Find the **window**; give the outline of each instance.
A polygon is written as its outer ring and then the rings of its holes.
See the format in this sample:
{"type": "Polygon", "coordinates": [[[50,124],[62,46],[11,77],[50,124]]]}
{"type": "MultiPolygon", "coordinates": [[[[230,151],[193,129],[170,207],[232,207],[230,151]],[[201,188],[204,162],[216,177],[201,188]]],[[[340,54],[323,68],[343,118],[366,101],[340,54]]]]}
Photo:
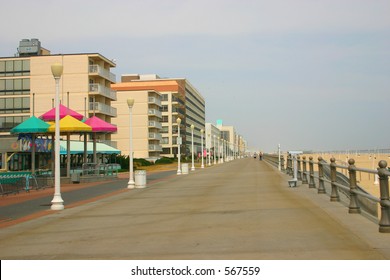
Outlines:
{"type": "Polygon", "coordinates": [[[29,76],[30,74],[30,61],[28,60],[8,60],[6,61],[0,61],[0,76],[4,77],[4,76],[8,77],[13,76],[29,76]]]}
{"type": "Polygon", "coordinates": [[[24,79],[12,79],[0,80],[0,95],[29,95],[30,93],[30,79],[26,78],[24,79]]]}
{"type": "Polygon", "coordinates": [[[19,116],[17,117],[0,117],[0,131],[8,131],[16,126],[29,118],[28,116],[19,116]]]}
{"type": "Polygon", "coordinates": [[[0,98],[0,114],[5,114],[24,113],[29,113],[30,111],[30,98],[28,97],[11,97],[9,98],[0,98]]]}

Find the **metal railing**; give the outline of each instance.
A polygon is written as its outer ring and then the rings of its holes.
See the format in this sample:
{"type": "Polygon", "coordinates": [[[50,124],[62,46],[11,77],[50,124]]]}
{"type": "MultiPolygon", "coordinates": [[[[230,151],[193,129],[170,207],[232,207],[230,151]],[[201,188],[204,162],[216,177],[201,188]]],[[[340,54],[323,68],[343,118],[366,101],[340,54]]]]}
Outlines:
{"type": "MultiPolygon", "coordinates": [[[[355,167],[355,159],[349,159],[348,166],[336,164],[335,158],[330,158],[331,164],[325,162],[321,156],[316,163],[311,155],[308,161],[304,155],[302,158],[297,157],[297,162],[298,180],[302,181],[302,184],[306,184],[311,188],[317,188],[318,194],[326,194],[325,183],[331,184],[330,195],[330,202],[336,202],[340,201],[340,191],[348,198],[348,209],[349,213],[354,214],[361,213],[362,209],[365,211],[374,205],[374,209],[379,203],[380,209],[380,217],[378,222],[379,226],[379,232],[384,233],[390,233],[390,210],[389,187],[389,180],[390,172],[387,166],[387,162],[383,160],[379,161],[377,170],[355,167]],[[380,193],[379,197],[373,196],[357,185],[357,172],[363,172],[379,176],[379,189],[380,193]],[[348,177],[337,171],[340,170],[348,170],[348,177]],[[315,164],[319,172],[314,172],[315,164]],[[307,164],[309,164],[309,171],[307,171],[307,164]],[[318,182],[318,188],[316,184],[318,182]]],[[[288,155],[287,160],[286,174],[293,175],[293,158],[288,155]]]]}
{"type": "Polygon", "coordinates": [[[99,113],[101,113],[115,117],[117,116],[117,109],[103,103],[97,102],[90,102],[89,105],[89,111],[99,113]]]}
{"type": "Polygon", "coordinates": [[[103,176],[101,177],[108,176],[117,176],[118,170],[121,167],[117,164],[104,164],[88,163],[84,163],[82,166],[82,176],[86,177],[89,176],[91,177],[96,176],[103,176]]]}
{"type": "Polygon", "coordinates": [[[285,170],[285,162],[284,157],[282,154],[280,158],[280,164],[279,161],[279,156],[276,154],[263,154],[263,159],[272,165],[278,168],[280,165],[280,170],[283,171],[285,170]]]}
{"type": "Polygon", "coordinates": [[[110,81],[114,83],[116,82],[116,75],[109,71],[110,70],[105,69],[102,67],[98,65],[92,64],[93,65],[89,65],[89,73],[96,73],[101,76],[110,81]]]}
{"type": "Polygon", "coordinates": [[[117,99],[117,93],[113,90],[105,86],[96,83],[93,83],[89,84],[89,92],[93,93],[97,93],[101,95],[116,101],[117,99]]]}

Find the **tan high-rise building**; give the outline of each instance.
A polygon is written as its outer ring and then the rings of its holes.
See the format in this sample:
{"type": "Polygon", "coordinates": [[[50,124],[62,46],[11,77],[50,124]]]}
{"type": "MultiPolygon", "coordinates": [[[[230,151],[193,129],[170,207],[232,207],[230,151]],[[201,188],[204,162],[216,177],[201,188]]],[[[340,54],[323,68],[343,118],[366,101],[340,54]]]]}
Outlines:
{"type": "MultiPolygon", "coordinates": [[[[110,123],[112,117],[116,117],[117,113],[111,102],[116,100],[116,93],[111,88],[111,84],[115,82],[116,76],[111,72],[111,68],[115,67],[115,63],[98,53],[62,54],[52,54],[42,47],[38,39],[25,39],[20,42],[18,50],[18,56],[10,57],[0,57],[0,135],[2,143],[0,150],[1,164],[0,169],[4,165],[7,154],[14,152],[10,146],[16,139],[9,134],[10,129],[21,123],[33,115],[38,117],[53,108],[55,93],[55,82],[51,70],[51,65],[60,62],[63,66],[63,73],[60,80],[60,99],[62,104],[83,115],[88,118],[94,114],[105,121],[110,123]]],[[[102,134],[98,136],[100,141],[111,141],[111,134],[102,134]]],[[[20,166],[15,168],[24,168],[20,166]]]]}
{"type": "Polygon", "coordinates": [[[149,90],[127,90],[123,87],[118,87],[118,85],[113,85],[113,88],[119,89],[118,99],[112,103],[118,110],[118,118],[113,118],[113,122],[118,128],[118,133],[113,136],[113,140],[115,140],[123,155],[129,155],[130,143],[129,136],[130,138],[130,110],[127,103],[128,99],[134,99],[134,104],[131,109],[132,115],[132,133],[134,158],[144,158],[152,161],[158,159],[162,150],[161,141],[162,141],[161,132],[162,127],[161,123],[162,119],[161,106],[161,94],[153,89],[149,90]]]}
{"type": "MultiPolygon", "coordinates": [[[[179,134],[177,119],[181,118],[180,131],[180,136],[182,140],[181,151],[182,155],[191,155],[191,135],[192,137],[191,125],[194,125],[193,137],[194,135],[194,154],[201,154],[201,129],[205,130],[205,101],[201,94],[184,78],[177,79],[161,78],[156,75],[123,75],[120,83],[113,85],[112,88],[117,92],[118,100],[115,104],[118,109],[118,119],[113,119],[113,123],[118,125],[118,128],[126,123],[123,118],[127,119],[128,111],[125,101],[128,98],[136,99],[133,108],[135,118],[133,122],[134,130],[134,147],[135,157],[143,155],[141,153],[137,154],[137,151],[145,151],[141,147],[141,143],[153,144],[154,139],[150,138],[145,138],[146,130],[141,133],[141,127],[148,128],[149,132],[154,133],[150,129],[161,128],[159,132],[161,136],[160,145],[162,149],[159,156],[176,157],[178,152],[177,138],[179,134]],[[146,104],[144,101],[137,102],[144,94],[143,100],[152,92],[158,92],[161,96],[161,120],[150,119],[151,115],[142,119],[140,114],[144,115],[149,109],[151,104],[146,104]],[[154,122],[151,126],[151,121],[154,122]],[[118,104],[119,101],[122,105],[118,104]]],[[[118,133],[112,136],[113,140],[117,141],[118,149],[122,150],[125,154],[129,147],[128,130],[118,129],[118,133]]]]}

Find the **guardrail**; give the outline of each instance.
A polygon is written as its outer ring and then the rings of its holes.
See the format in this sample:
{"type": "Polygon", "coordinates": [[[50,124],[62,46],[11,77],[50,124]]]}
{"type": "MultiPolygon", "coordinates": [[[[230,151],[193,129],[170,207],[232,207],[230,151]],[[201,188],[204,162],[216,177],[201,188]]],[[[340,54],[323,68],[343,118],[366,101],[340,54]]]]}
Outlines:
{"type": "Polygon", "coordinates": [[[267,161],[267,162],[276,167],[279,168],[280,165],[280,171],[285,171],[285,162],[284,157],[282,154],[280,157],[280,163],[279,160],[279,155],[275,154],[263,154],[263,160],[267,161]]]}
{"type": "MultiPolygon", "coordinates": [[[[308,161],[304,155],[301,159],[298,155],[297,162],[298,180],[312,188],[316,188],[319,194],[326,194],[325,183],[330,183],[331,187],[330,196],[330,202],[336,202],[340,201],[340,192],[344,193],[348,199],[348,212],[352,214],[359,214],[364,205],[364,201],[369,201],[375,205],[379,204],[380,208],[379,228],[379,232],[384,233],[390,233],[390,209],[389,186],[389,180],[390,172],[387,166],[387,162],[383,160],[379,161],[377,170],[355,167],[355,159],[349,159],[347,166],[336,164],[335,158],[330,158],[331,164],[325,162],[321,156],[316,163],[310,155],[308,161]],[[376,197],[368,193],[357,185],[356,173],[359,171],[373,174],[379,176],[379,190],[380,196],[376,197]],[[336,170],[348,170],[348,177],[343,179],[343,174],[336,170]],[[314,171],[315,164],[319,170],[316,174],[314,171]],[[307,164],[309,164],[309,171],[307,171],[307,164]],[[319,184],[317,188],[315,178],[319,184]]],[[[292,176],[293,172],[293,158],[288,155],[286,173],[292,176]]]]}
{"type": "Polygon", "coordinates": [[[29,192],[32,188],[35,182],[35,189],[42,188],[38,184],[35,174],[34,176],[31,172],[5,172],[0,174],[0,191],[2,196],[14,193],[14,194],[18,193],[22,190],[29,192]]]}
{"type": "Polygon", "coordinates": [[[120,169],[120,165],[118,164],[104,164],[88,163],[84,163],[82,166],[82,176],[117,176],[118,170],[120,169]]]}

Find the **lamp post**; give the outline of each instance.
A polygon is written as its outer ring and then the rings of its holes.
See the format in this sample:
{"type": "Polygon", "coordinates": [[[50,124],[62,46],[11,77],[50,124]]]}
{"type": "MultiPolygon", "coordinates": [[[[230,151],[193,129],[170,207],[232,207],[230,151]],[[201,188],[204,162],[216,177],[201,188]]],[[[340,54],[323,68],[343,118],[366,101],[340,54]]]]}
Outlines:
{"type": "Polygon", "coordinates": [[[191,171],[194,171],[195,170],[194,161],[194,143],[193,134],[194,130],[194,126],[192,123],[191,128],[191,146],[192,162],[191,171]]]}
{"type": "MultiPolygon", "coordinates": [[[[204,133],[203,129],[200,130],[201,136],[201,168],[204,168],[204,163],[203,154],[204,156],[203,151],[203,131],[204,133]]],[[[207,148],[206,150],[206,157],[207,155],[207,148]]]]}
{"type": "Polygon", "coordinates": [[[220,143],[221,140],[219,136],[218,138],[218,142],[217,140],[218,146],[218,163],[221,164],[221,160],[220,147],[221,146],[220,143]]]}
{"type": "Polygon", "coordinates": [[[223,139],[221,139],[222,145],[222,151],[221,149],[222,153],[221,158],[221,163],[224,163],[224,155],[225,157],[224,153],[225,145],[225,140],[223,139]]]}
{"type": "Polygon", "coordinates": [[[129,179],[127,188],[130,189],[136,188],[135,187],[135,185],[133,173],[133,148],[132,129],[132,108],[134,104],[134,99],[127,99],[127,103],[129,110],[129,179]]]}
{"type": "MultiPolygon", "coordinates": [[[[209,140],[206,142],[209,142],[209,146],[208,159],[208,166],[211,166],[211,146],[212,142],[210,134],[209,133],[207,139],[209,140]]],[[[207,152],[207,147],[206,150],[207,152]]]]}
{"type": "Polygon", "coordinates": [[[214,140],[213,153],[213,164],[216,165],[216,135],[213,135],[214,140]]]}
{"type": "Polygon", "coordinates": [[[53,200],[50,202],[52,203],[51,208],[53,210],[63,210],[64,208],[63,200],[61,196],[60,187],[60,136],[59,105],[59,83],[61,76],[63,72],[63,68],[62,64],[56,63],[51,66],[51,70],[54,78],[56,87],[55,96],[55,172],[55,190],[53,200]]]}
{"type": "Polygon", "coordinates": [[[181,119],[179,118],[178,117],[176,121],[178,125],[178,136],[177,140],[178,150],[178,166],[177,175],[181,175],[182,174],[181,169],[180,161],[181,155],[180,148],[181,144],[180,129],[181,119]]]}

